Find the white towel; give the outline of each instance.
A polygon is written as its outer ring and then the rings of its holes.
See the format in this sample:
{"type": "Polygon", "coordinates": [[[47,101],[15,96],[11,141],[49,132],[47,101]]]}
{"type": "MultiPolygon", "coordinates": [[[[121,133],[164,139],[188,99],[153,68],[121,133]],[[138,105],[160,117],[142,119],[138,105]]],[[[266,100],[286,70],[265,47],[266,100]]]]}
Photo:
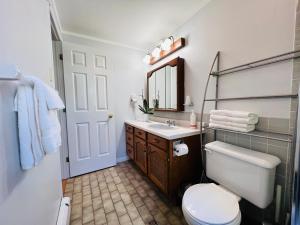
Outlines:
{"type": "Polygon", "coordinates": [[[40,138],[37,118],[37,112],[34,105],[35,100],[33,91],[30,86],[19,86],[15,98],[15,109],[18,113],[19,142],[20,146],[20,157],[21,165],[22,169],[27,170],[33,167],[38,165],[43,158],[44,157],[44,153],[40,138]]]}
{"type": "Polygon", "coordinates": [[[258,115],[254,113],[247,112],[241,111],[222,110],[212,110],[211,109],[210,114],[213,115],[228,116],[238,118],[245,118],[254,117],[258,117],[258,115]]]}
{"type": "Polygon", "coordinates": [[[254,130],[255,129],[255,125],[246,125],[248,126],[244,128],[231,126],[227,126],[222,124],[216,123],[209,123],[209,127],[216,128],[218,128],[230,130],[242,132],[250,132],[254,130]]]}
{"type": "Polygon", "coordinates": [[[246,118],[231,117],[229,116],[215,115],[211,114],[213,115],[210,115],[210,119],[217,121],[230,122],[238,124],[253,124],[253,125],[258,123],[258,117],[256,116],[250,116],[246,118]]]}
{"type": "Polygon", "coordinates": [[[234,127],[245,128],[247,129],[249,126],[249,125],[253,125],[254,124],[239,123],[235,123],[231,122],[221,121],[210,119],[210,123],[214,124],[218,124],[226,126],[234,127]]]}
{"type": "Polygon", "coordinates": [[[61,129],[59,121],[57,115],[57,110],[64,108],[64,105],[56,90],[47,85],[36,77],[29,76],[25,76],[23,79],[33,83],[33,91],[36,98],[36,102],[35,106],[38,113],[38,117],[39,131],[41,138],[43,148],[46,153],[51,153],[56,152],[61,144],[61,129]]]}

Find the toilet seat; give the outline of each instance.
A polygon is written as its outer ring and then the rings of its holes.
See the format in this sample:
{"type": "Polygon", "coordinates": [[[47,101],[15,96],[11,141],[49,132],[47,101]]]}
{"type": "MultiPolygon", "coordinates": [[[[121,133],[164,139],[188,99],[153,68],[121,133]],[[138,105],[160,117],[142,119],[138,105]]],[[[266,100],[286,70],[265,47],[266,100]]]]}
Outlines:
{"type": "Polygon", "coordinates": [[[186,219],[189,224],[196,224],[207,225],[211,224],[218,225],[236,225],[240,224],[241,219],[241,215],[238,202],[239,198],[237,196],[213,183],[208,184],[199,184],[191,186],[184,194],[182,204],[182,208],[184,215],[186,219]]]}

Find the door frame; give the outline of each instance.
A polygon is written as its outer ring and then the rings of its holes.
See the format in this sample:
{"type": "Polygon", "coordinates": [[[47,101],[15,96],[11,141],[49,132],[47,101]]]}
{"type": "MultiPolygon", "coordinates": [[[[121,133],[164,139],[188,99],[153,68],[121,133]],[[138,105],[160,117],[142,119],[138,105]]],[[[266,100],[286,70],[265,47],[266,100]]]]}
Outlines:
{"type": "MultiPolygon", "coordinates": [[[[67,134],[67,120],[66,111],[64,110],[58,113],[59,118],[61,126],[61,134],[62,144],[60,148],[61,170],[62,175],[62,179],[65,179],[70,178],[70,174],[69,153],[69,148],[67,134]]],[[[62,43],[59,41],[53,41],[52,43],[53,49],[53,53],[54,67],[55,65],[54,72],[55,86],[59,93],[64,103],[65,104],[66,104],[65,99],[65,94],[64,75],[63,68],[62,47],[62,43]]]]}
{"type": "MultiPolygon", "coordinates": [[[[55,83],[55,87],[59,93],[64,103],[65,103],[64,81],[64,77],[62,57],[62,42],[61,27],[60,22],[58,18],[56,8],[54,3],[50,0],[50,12],[51,32],[52,42],[53,64],[53,71],[55,83]]],[[[62,144],[60,148],[60,153],[61,175],[62,179],[66,179],[70,178],[70,174],[69,157],[69,151],[67,135],[67,131],[66,114],[65,110],[60,110],[58,113],[59,120],[61,125],[62,144]]]]}

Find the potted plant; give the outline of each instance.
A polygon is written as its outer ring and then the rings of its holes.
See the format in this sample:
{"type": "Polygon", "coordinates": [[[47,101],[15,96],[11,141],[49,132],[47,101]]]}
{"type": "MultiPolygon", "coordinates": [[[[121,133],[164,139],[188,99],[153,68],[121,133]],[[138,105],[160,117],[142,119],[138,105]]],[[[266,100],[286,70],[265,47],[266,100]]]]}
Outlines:
{"type": "Polygon", "coordinates": [[[141,110],[144,114],[143,115],[143,121],[145,121],[145,122],[149,120],[149,115],[152,114],[153,114],[153,108],[149,108],[149,105],[147,99],[143,99],[143,105],[144,106],[138,105],[140,112],[141,110]]]}

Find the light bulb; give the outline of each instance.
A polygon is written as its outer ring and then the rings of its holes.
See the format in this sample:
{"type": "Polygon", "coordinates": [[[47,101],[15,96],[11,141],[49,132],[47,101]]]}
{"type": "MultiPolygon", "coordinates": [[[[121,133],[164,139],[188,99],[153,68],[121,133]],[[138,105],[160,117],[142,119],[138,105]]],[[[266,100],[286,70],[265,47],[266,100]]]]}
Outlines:
{"type": "Polygon", "coordinates": [[[160,57],[161,49],[158,47],[154,48],[154,50],[152,52],[152,56],[156,58],[159,58],[160,57]]]}
{"type": "Polygon", "coordinates": [[[167,38],[166,38],[162,44],[163,51],[164,50],[169,51],[170,50],[173,43],[172,39],[171,38],[171,37],[167,38]]]}
{"type": "Polygon", "coordinates": [[[147,54],[144,58],[143,60],[145,62],[143,63],[150,64],[151,58],[150,54],[147,54]]]}

